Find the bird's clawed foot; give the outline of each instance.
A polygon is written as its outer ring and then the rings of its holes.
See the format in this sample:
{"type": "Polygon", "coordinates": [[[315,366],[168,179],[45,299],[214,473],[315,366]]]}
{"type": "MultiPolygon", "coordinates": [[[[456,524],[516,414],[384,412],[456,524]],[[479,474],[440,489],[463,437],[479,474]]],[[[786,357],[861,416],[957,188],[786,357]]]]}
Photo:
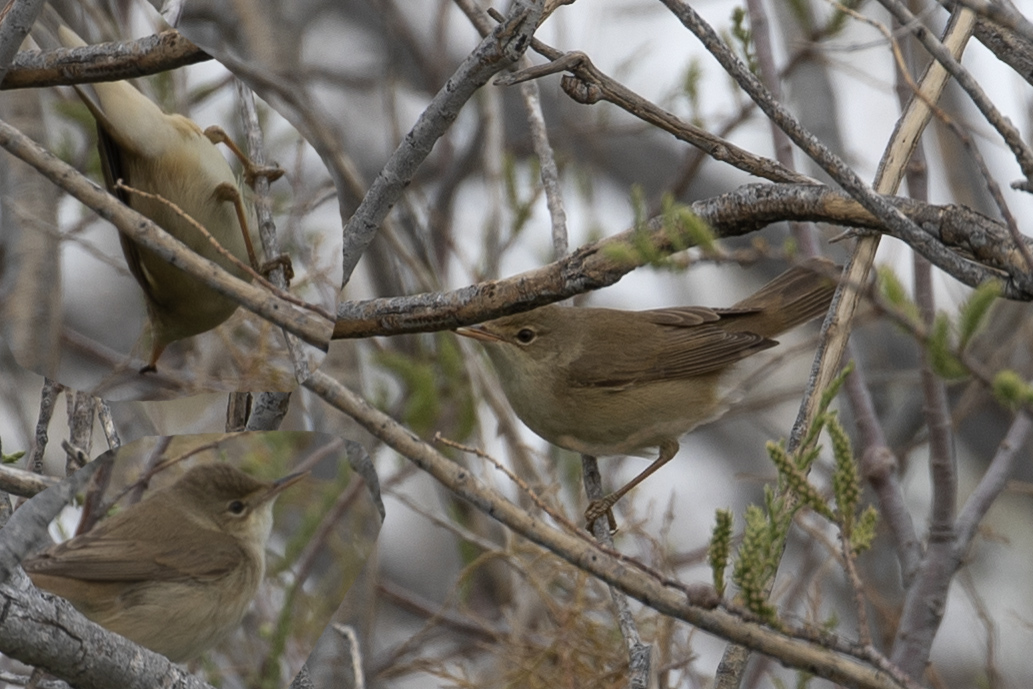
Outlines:
{"type": "Polygon", "coordinates": [[[264,177],[271,183],[284,175],[285,171],[277,166],[265,166],[254,163],[233,141],[220,126],[211,126],[204,130],[204,135],[214,144],[222,143],[228,147],[242,164],[244,172],[244,182],[253,189],[257,177],[264,177]]]}
{"type": "Polygon", "coordinates": [[[617,532],[617,523],[612,510],[613,505],[616,503],[619,496],[615,497],[613,493],[600,499],[591,501],[585,512],[586,524],[587,529],[592,532],[595,521],[604,515],[606,516],[609,529],[611,533],[617,532]]]}
{"type": "Polygon", "coordinates": [[[258,272],[268,279],[271,273],[278,268],[282,268],[284,272],[284,278],[288,284],[294,279],[294,271],[291,258],[286,254],[282,254],[272,259],[265,262],[259,267],[258,272]]]}

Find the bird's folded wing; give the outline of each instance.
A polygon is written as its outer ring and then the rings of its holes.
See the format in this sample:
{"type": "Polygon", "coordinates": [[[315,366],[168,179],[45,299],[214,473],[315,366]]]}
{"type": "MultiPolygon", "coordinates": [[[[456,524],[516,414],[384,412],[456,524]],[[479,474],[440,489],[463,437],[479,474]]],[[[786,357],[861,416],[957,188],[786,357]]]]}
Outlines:
{"type": "Polygon", "coordinates": [[[232,570],[242,556],[239,546],[226,534],[211,532],[191,543],[177,543],[175,538],[163,543],[159,550],[152,544],[106,538],[77,538],[73,548],[63,544],[42,555],[23,562],[26,572],[90,581],[172,581],[189,578],[218,577],[232,570]]]}
{"type": "Polygon", "coordinates": [[[626,337],[611,338],[592,344],[595,361],[608,361],[607,367],[581,367],[577,359],[570,365],[570,383],[586,387],[610,387],[615,389],[660,380],[678,380],[714,373],[758,351],[774,346],[776,342],[755,333],[726,330],[720,320],[750,313],[750,311],[718,310],[701,307],[680,307],[639,312],[644,318],[631,328],[640,328],[640,333],[628,332],[626,337]]]}

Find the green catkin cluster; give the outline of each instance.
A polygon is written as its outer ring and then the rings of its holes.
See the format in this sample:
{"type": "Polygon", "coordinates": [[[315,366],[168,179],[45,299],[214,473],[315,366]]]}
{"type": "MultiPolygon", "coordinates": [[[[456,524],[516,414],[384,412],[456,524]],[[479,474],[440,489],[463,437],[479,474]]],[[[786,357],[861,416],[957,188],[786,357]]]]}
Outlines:
{"type": "Polygon", "coordinates": [[[730,510],[716,510],[716,521],[708,552],[708,561],[712,569],[714,586],[719,596],[723,598],[726,588],[725,573],[730,557],[733,516],[730,510]]]}

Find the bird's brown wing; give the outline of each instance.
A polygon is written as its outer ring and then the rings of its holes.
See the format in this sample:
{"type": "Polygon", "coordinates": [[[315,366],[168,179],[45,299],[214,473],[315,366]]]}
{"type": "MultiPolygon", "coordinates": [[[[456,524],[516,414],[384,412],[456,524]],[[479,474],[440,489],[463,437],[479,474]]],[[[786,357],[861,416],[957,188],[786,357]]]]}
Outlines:
{"type": "Polygon", "coordinates": [[[197,577],[216,577],[231,570],[241,557],[239,546],[228,535],[210,530],[202,538],[184,541],[175,537],[162,542],[159,550],[152,543],[145,543],[135,540],[120,540],[91,532],[56,546],[45,552],[21,563],[29,575],[37,573],[87,581],[171,581],[197,577]]]}
{"type": "Polygon", "coordinates": [[[170,578],[174,579],[186,576],[192,579],[218,578],[235,570],[246,555],[241,546],[229,534],[208,531],[202,539],[193,539],[189,543],[185,543],[174,552],[165,553],[156,561],[166,573],[173,574],[170,578]]]}
{"type": "Polygon", "coordinates": [[[606,368],[579,365],[582,359],[574,360],[569,368],[570,382],[580,386],[620,388],[630,385],[659,380],[678,380],[715,373],[756,352],[775,346],[777,342],[752,332],[729,330],[721,320],[752,313],[746,310],[719,310],[702,307],[679,307],[638,312],[639,318],[627,323],[628,331],[619,337],[602,338],[586,347],[594,361],[608,361],[606,368]]]}
{"type": "MultiPolygon", "coordinates": [[[[102,170],[107,189],[126,205],[131,207],[129,194],[125,190],[116,188],[116,183],[120,180],[129,187],[134,183],[129,177],[128,168],[118,145],[107,131],[99,118],[97,122],[98,146],[102,170]]],[[[151,279],[147,274],[141,261],[139,245],[119,231],[119,239],[126,262],[131,273],[145,293],[150,303],[160,303],[151,284],[151,279]]]]}

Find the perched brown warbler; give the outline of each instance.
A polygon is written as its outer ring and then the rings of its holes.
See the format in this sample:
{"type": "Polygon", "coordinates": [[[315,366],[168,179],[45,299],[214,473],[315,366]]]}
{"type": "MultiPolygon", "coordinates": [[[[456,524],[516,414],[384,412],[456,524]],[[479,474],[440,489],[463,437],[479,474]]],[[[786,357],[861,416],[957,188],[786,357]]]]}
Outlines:
{"type": "Polygon", "coordinates": [[[622,496],[672,458],[679,450],[679,438],[690,430],[723,414],[731,403],[724,394],[734,383],[735,364],[778,343],[771,338],[826,312],[835,290],[834,265],[825,259],[810,259],[784,272],[754,294],[726,309],[691,306],[640,311],[628,311],[600,308],[571,308],[552,305],[456,330],[459,334],[479,340],[489,355],[507,398],[519,418],[536,434],[559,447],[593,456],[632,454],[659,447],[659,457],[630,483],[588,507],[589,523],[609,510],[622,496]]]}

